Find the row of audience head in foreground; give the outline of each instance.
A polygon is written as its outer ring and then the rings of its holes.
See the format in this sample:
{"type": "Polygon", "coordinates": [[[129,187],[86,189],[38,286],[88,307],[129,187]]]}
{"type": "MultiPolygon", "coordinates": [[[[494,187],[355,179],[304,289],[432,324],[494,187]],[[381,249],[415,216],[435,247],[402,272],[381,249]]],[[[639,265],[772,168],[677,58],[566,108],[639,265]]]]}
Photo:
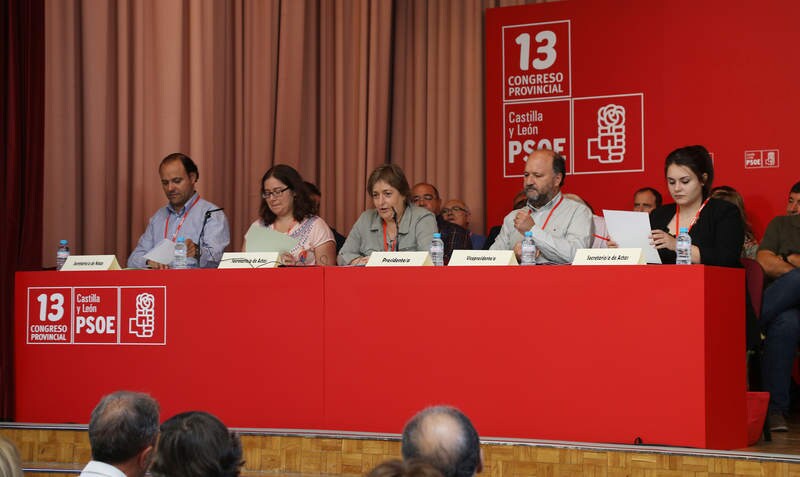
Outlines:
{"type": "MultiPolygon", "coordinates": [[[[462,202],[452,202],[444,214],[438,192],[431,184],[421,183],[411,189],[402,169],[393,164],[383,164],[370,173],[366,188],[374,207],[364,211],[353,226],[346,239],[330,228],[318,214],[319,195],[313,192],[295,169],[281,163],[269,169],[262,178],[259,217],[250,227],[270,229],[296,238],[296,245],[280,258],[284,264],[359,265],[365,263],[372,252],[428,250],[434,233],[440,232],[445,243],[445,262],[454,249],[480,248],[484,237],[477,237],[465,228],[469,223],[455,219],[469,211],[462,202]]],[[[687,227],[697,249],[693,251],[693,262],[736,267],[744,242],[754,254],[757,246],[745,215],[741,196],[729,187],[717,191],[719,197],[733,203],[728,205],[711,195],[715,169],[709,153],[703,146],[687,146],[672,151],[666,158],[664,167],[666,184],[675,203],[660,206],[660,195],[656,189],[643,188],[634,195],[635,209],[651,212],[651,239],[665,263],[674,263],[675,236],[680,225],[687,227]],[[736,240],[724,240],[726,234],[736,240]]],[[[537,263],[571,263],[578,248],[601,247],[615,239],[606,234],[604,222],[577,196],[561,193],[566,176],[565,159],[553,150],[536,150],[527,157],[523,180],[523,210],[513,210],[506,216],[488,248],[518,251],[524,233],[531,232],[538,251],[537,263]]],[[[200,173],[191,159],[181,154],[171,154],[162,161],[159,170],[163,189],[170,203],[155,214],[128,261],[128,267],[164,268],[168,265],[145,260],[146,254],[165,239],[175,240],[179,233],[186,237],[188,258],[202,267],[216,267],[230,240],[228,224],[222,209],[202,199],[194,189],[200,173]]]]}
{"type": "MultiPolygon", "coordinates": [[[[239,436],[229,430],[216,416],[200,411],[183,412],[172,417],[159,426],[160,412],[158,403],[148,394],[126,391],[119,391],[103,397],[92,412],[89,427],[92,461],[83,469],[82,476],[101,475],[115,477],[143,477],[147,472],[156,477],[234,477],[239,475],[244,462],[242,445],[239,436]]],[[[470,477],[482,470],[482,456],[477,432],[468,418],[456,408],[445,406],[437,406],[424,409],[412,418],[405,426],[402,437],[402,460],[387,461],[367,474],[372,477],[395,477],[406,476],[429,477],[470,477]]]]}

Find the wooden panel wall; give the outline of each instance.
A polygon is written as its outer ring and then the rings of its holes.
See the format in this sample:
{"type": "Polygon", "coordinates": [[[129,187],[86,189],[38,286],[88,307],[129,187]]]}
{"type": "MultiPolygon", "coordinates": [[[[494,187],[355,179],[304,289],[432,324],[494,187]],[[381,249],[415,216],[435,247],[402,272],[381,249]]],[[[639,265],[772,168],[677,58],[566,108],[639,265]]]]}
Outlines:
{"type": "MultiPolygon", "coordinates": [[[[557,476],[618,477],[734,477],[743,476],[800,477],[800,464],[795,463],[737,458],[634,452],[585,450],[526,445],[483,444],[485,466],[483,475],[488,477],[557,476]]],[[[242,442],[245,450],[246,474],[275,473],[362,475],[382,461],[400,457],[400,442],[395,440],[323,438],[264,435],[243,435],[242,442]]],[[[87,433],[81,430],[67,431],[20,429],[0,429],[0,433],[17,443],[22,458],[28,467],[58,466],[78,469],[91,459],[87,433]]]]}

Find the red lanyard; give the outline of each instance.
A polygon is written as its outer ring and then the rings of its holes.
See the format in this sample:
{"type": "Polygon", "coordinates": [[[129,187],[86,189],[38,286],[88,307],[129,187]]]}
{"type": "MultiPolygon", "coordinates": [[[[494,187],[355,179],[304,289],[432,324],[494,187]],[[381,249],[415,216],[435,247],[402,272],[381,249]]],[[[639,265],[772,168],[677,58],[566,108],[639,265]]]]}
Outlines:
{"type": "MultiPolygon", "coordinates": [[[[704,201],[699,209],[693,218],[687,230],[690,231],[698,219],[701,212],[708,202],[710,197],[704,201]]],[[[680,205],[676,203],[676,225],[675,227],[678,234],[680,233],[680,205]]]]}
{"type": "Polygon", "coordinates": [[[389,243],[387,239],[387,226],[386,221],[382,222],[383,233],[384,247],[384,251],[392,251],[396,251],[397,245],[397,240],[394,241],[391,247],[391,250],[390,249],[389,243]]]}
{"type": "Polygon", "coordinates": [[[553,208],[552,208],[547,216],[545,221],[541,228],[543,229],[544,231],[550,219],[554,212],[559,206],[565,197],[562,194],[562,196],[553,208]]]}
{"type": "MultiPolygon", "coordinates": [[[[199,194],[191,205],[187,208],[180,222],[177,227],[175,232],[171,240],[175,242],[179,232],[184,222],[190,211],[199,200],[200,199],[199,194]]],[[[167,238],[168,233],[169,213],[168,211],[167,218],[165,225],[165,229],[164,238],[167,238]]]]}

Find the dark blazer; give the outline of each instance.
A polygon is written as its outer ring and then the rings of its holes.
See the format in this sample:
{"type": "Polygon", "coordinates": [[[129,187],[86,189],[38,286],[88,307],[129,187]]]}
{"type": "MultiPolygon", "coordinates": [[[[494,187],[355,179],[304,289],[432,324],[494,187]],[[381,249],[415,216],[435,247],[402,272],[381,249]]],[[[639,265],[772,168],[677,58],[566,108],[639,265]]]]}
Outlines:
{"type": "MultiPolygon", "coordinates": [[[[740,260],[744,237],[744,227],[739,209],[733,204],[723,200],[711,198],[703,209],[697,221],[689,232],[693,244],[700,249],[701,264],[741,268],[740,260]]],[[[673,203],[658,208],[652,211],[649,217],[652,229],[668,230],[667,226],[675,214],[677,205],[673,203]]],[[[671,250],[658,249],[663,264],[674,264],[676,260],[676,252],[671,250]]]]}

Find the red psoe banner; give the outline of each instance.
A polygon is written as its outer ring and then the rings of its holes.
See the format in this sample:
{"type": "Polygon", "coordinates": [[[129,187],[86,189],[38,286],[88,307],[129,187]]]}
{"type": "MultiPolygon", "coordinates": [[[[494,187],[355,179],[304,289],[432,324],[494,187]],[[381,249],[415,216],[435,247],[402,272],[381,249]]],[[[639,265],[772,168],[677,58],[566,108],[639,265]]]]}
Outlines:
{"type": "Polygon", "coordinates": [[[800,62],[792,61],[800,36],[795,20],[800,17],[800,1],[774,0],[759,3],[674,0],[667,2],[634,2],[623,0],[573,0],[486,9],[486,223],[496,226],[510,210],[513,197],[522,187],[521,175],[527,155],[537,148],[557,150],[567,160],[567,177],[562,190],[579,195],[601,215],[603,209],[632,209],[634,191],[649,186],[661,191],[665,203],[672,202],[666,183],[663,163],[671,150],[699,143],[708,149],[714,161],[714,186],[731,185],[743,196],[746,212],[758,238],[772,217],[784,214],[787,194],[800,175],[800,136],[796,134],[796,113],[800,108],[800,96],[793,94],[800,71],[800,62]]]}
{"type": "Polygon", "coordinates": [[[514,25],[503,28],[504,101],[535,100],[571,97],[570,21],[551,22],[514,25]]]}
{"type": "Polygon", "coordinates": [[[571,157],[570,142],[570,102],[566,100],[550,100],[544,101],[513,103],[504,104],[504,139],[505,154],[503,178],[522,177],[527,157],[533,151],[542,148],[551,149],[567,157],[571,157]]]}
{"type": "Polygon", "coordinates": [[[637,172],[644,171],[644,163],[643,94],[623,94],[621,95],[581,98],[573,98],[572,102],[574,123],[573,134],[575,151],[572,170],[572,174],[584,174],[618,172],[637,172]]]}

